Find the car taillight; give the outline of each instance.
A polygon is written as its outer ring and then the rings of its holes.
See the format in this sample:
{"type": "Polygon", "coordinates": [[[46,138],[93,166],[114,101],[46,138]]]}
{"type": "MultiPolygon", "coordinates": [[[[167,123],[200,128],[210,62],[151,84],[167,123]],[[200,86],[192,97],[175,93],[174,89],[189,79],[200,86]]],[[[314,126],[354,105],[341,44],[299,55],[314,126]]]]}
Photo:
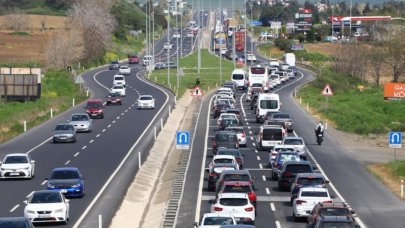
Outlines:
{"type": "Polygon", "coordinates": [[[307,203],[307,201],[303,200],[296,200],[296,204],[300,204],[299,205],[303,203],[307,203]]]}
{"type": "Polygon", "coordinates": [[[217,176],[216,173],[209,173],[209,176],[213,177],[217,176]]]}
{"type": "Polygon", "coordinates": [[[214,207],[214,211],[222,211],[223,209],[224,208],[218,207],[214,207]]]}
{"type": "Polygon", "coordinates": [[[237,163],[240,164],[242,162],[241,158],[236,158],[237,163]]]}
{"type": "Polygon", "coordinates": [[[281,175],[284,177],[288,177],[292,176],[292,173],[288,172],[286,172],[281,175]]]}
{"type": "Polygon", "coordinates": [[[248,195],[249,199],[251,202],[255,202],[256,200],[256,196],[254,192],[249,192],[248,195]]]}
{"type": "Polygon", "coordinates": [[[250,212],[254,210],[254,207],[249,207],[245,208],[245,210],[246,212],[250,212]]]}
{"type": "Polygon", "coordinates": [[[263,137],[263,134],[261,132],[260,134],[260,138],[262,141],[263,137]]]}
{"type": "Polygon", "coordinates": [[[326,200],[328,201],[324,201],[321,203],[333,203],[333,201],[331,200],[326,200]]]}
{"type": "Polygon", "coordinates": [[[271,155],[273,156],[275,156],[279,153],[277,152],[272,152],[271,155]]]}

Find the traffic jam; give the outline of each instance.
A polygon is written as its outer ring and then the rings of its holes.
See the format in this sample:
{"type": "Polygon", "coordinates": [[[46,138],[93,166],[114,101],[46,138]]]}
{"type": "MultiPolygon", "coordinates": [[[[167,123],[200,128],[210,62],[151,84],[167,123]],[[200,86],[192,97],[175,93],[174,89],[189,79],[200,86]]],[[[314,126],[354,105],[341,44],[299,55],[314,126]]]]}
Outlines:
{"type": "Polygon", "coordinates": [[[222,227],[221,225],[245,224],[253,227],[360,227],[357,222],[355,213],[348,204],[342,201],[331,188],[331,184],[309,155],[304,139],[294,132],[294,117],[283,111],[283,107],[280,101],[280,96],[276,93],[284,86],[299,79],[302,74],[286,64],[275,60],[252,64],[248,69],[247,73],[239,69],[233,71],[230,81],[225,82],[222,87],[217,90],[210,102],[210,115],[207,142],[204,181],[202,192],[200,220],[194,227],[222,227]]]}

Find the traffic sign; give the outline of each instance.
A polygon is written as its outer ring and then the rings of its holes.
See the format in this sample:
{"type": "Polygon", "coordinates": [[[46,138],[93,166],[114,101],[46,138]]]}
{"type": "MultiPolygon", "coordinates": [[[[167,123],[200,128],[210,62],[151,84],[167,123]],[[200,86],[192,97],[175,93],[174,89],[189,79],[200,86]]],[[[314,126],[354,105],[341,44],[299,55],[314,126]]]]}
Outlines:
{"type": "Polygon", "coordinates": [[[322,94],[324,96],[333,96],[334,94],[332,89],[329,84],[326,84],[326,85],[322,91],[321,95],[322,94]]]}
{"type": "Polygon", "coordinates": [[[389,147],[392,148],[402,148],[402,132],[389,132],[389,147]]]}
{"type": "Polygon", "coordinates": [[[189,149],[190,145],[189,138],[190,132],[177,132],[176,137],[176,148],[179,149],[189,149]]]}
{"type": "Polygon", "coordinates": [[[202,92],[199,86],[196,86],[193,90],[192,96],[203,96],[202,92]]]}

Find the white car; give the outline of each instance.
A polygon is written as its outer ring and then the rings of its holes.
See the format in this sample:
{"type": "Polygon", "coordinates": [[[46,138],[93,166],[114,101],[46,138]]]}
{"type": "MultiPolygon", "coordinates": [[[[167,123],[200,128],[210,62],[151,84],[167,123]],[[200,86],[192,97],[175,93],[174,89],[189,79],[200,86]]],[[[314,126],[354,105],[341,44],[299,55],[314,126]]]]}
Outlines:
{"type": "Polygon", "coordinates": [[[173,48],[173,44],[169,43],[165,43],[164,45],[164,49],[172,49],[173,48]]]}
{"type": "Polygon", "coordinates": [[[221,113],[217,121],[217,124],[221,124],[220,123],[223,118],[233,118],[239,121],[235,113],[221,113]]]}
{"type": "Polygon", "coordinates": [[[193,32],[188,32],[187,35],[187,37],[191,38],[195,37],[194,36],[193,32]]]}
{"type": "Polygon", "coordinates": [[[176,33],[173,34],[173,38],[181,38],[181,34],[176,32],[176,33]]]}
{"type": "Polygon", "coordinates": [[[137,101],[138,105],[138,109],[146,109],[144,108],[154,109],[155,107],[155,99],[150,95],[141,95],[138,99],[137,101]]]}
{"type": "Polygon", "coordinates": [[[237,165],[237,166],[239,170],[239,166],[237,162],[235,157],[231,155],[215,155],[209,165],[209,169],[213,169],[211,168],[214,167],[215,164],[220,163],[228,163],[237,165]]]}
{"type": "Polygon", "coordinates": [[[301,217],[307,217],[311,214],[310,213],[316,204],[321,203],[333,203],[333,201],[327,189],[325,188],[320,188],[304,187],[306,188],[301,188],[298,193],[297,198],[294,199],[293,204],[293,216],[292,216],[294,221],[301,217]]]}
{"type": "Polygon", "coordinates": [[[4,158],[2,162],[0,162],[0,177],[3,178],[26,178],[30,179],[34,176],[35,166],[35,161],[31,159],[31,158],[28,154],[22,153],[14,153],[10,154],[7,154],[4,158]]]}
{"type": "Polygon", "coordinates": [[[122,75],[114,75],[113,81],[113,85],[121,85],[125,87],[126,85],[126,81],[124,76],[122,75]]]}
{"type": "Polygon", "coordinates": [[[246,58],[247,61],[256,62],[257,60],[256,55],[254,54],[247,54],[247,60],[246,58]]]}
{"type": "Polygon", "coordinates": [[[119,85],[118,84],[114,85],[111,89],[111,93],[118,93],[122,96],[125,96],[126,95],[126,91],[124,86],[123,85],[119,85]]]}
{"type": "Polygon", "coordinates": [[[211,209],[211,213],[232,213],[238,223],[249,224],[254,224],[255,218],[255,208],[253,204],[249,200],[248,194],[242,193],[221,193],[217,195],[216,201],[212,202],[211,209]]]}
{"type": "Polygon", "coordinates": [[[119,74],[122,75],[130,75],[131,73],[131,69],[127,66],[123,66],[125,65],[121,66],[120,66],[119,70],[119,74]]]}
{"type": "Polygon", "coordinates": [[[306,152],[307,150],[305,142],[303,138],[301,137],[287,136],[286,138],[285,136],[282,142],[282,145],[286,145],[293,146],[296,151],[301,157],[305,157],[306,156],[306,152]]]}
{"type": "Polygon", "coordinates": [[[36,191],[32,193],[28,200],[24,201],[26,205],[24,211],[24,217],[28,219],[33,223],[47,223],[54,222],[67,224],[69,217],[69,200],[65,199],[64,195],[60,191],[50,190],[42,190],[40,191],[36,191]]]}
{"type": "Polygon", "coordinates": [[[223,225],[237,225],[236,221],[234,217],[231,213],[205,213],[201,218],[199,223],[195,223],[195,227],[200,228],[220,228],[222,224],[223,225]]]}

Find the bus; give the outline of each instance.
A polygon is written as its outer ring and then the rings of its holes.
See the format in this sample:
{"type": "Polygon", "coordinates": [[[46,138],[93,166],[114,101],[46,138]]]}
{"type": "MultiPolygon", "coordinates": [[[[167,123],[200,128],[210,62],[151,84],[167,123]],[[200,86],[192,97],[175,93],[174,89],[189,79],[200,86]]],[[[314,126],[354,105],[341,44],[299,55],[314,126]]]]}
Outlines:
{"type": "Polygon", "coordinates": [[[249,69],[249,75],[248,73],[249,79],[249,86],[250,86],[254,83],[259,83],[263,85],[263,88],[264,92],[268,92],[270,88],[270,87],[268,79],[268,71],[267,67],[259,65],[255,66],[251,66],[249,69]]]}
{"type": "Polygon", "coordinates": [[[215,51],[218,51],[222,49],[222,48],[226,48],[226,37],[225,33],[221,32],[219,32],[215,34],[214,47],[215,51]]]}

